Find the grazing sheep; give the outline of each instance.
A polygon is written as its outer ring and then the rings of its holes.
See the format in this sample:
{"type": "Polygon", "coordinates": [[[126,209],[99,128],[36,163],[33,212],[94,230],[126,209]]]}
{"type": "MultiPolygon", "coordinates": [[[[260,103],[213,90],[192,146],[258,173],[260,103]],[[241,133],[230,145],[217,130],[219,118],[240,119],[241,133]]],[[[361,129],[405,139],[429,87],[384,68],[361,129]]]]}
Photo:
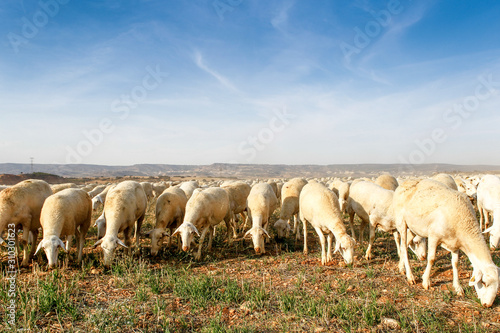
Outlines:
{"type": "Polygon", "coordinates": [[[260,254],[266,253],[265,252],[264,236],[270,237],[267,231],[267,226],[270,217],[276,208],[278,203],[275,193],[271,185],[267,183],[258,183],[252,187],[247,199],[247,209],[249,217],[252,222],[252,228],[245,233],[244,238],[251,236],[253,242],[255,253],[260,254]]]}
{"type": "Polygon", "coordinates": [[[195,189],[199,188],[200,187],[197,181],[188,181],[180,184],[179,187],[185,192],[186,196],[188,199],[189,200],[193,193],[195,189]]]}
{"type": "Polygon", "coordinates": [[[82,254],[85,238],[91,222],[92,214],[91,200],[89,195],[84,190],[78,189],[68,188],[48,197],[45,201],[41,211],[40,221],[43,231],[43,237],[38,246],[36,252],[43,248],[47,256],[49,267],[54,267],[57,263],[58,249],[59,245],[64,251],[69,251],[72,236],[76,236],[78,257],[78,262],[82,261],[82,254]],[[61,239],[65,235],[67,238],[67,247],[65,247],[61,239]]]}
{"type": "Polygon", "coordinates": [[[182,242],[182,248],[185,252],[189,251],[191,243],[195,234],[200,237],[197,253],[193,256],[197,260],[201,260],[201,253],[203,242],[207,232],[210,230],[209,237],[208,250],[211,249],[214,227],[221,222],[228,216],[229,208],[229,198],[227,193],[224,189],[217,187],[212,187],[201,191],[197,191],[192,194],[186,205],[186,209],[183,223],[180,227],[176,229],[172,235],[180,234],[182,242]],[[201,230],[201,236],[199,232],[201,230]]]}
{"type": "Polygon", "coordinates": [[[88,193],[91,198],[93,198],[105,190],[107,186],[105,185],[99,185],[95,187],[90,191],[88,193]]]}
{"type": "Polygon", "coordinates": [[[76,184],[72,183],[62,183],[64,184],[60,184],[50,185],[51,189],[54,194],[65,189],[70,188],[78,188],[78,186],[76,184]]]}
{"type": "Polygon", "coordinates": [[[159,197],[169,186],[167,183],[163,182],[157,182],[159,183],[154,183],[152,184],[153,190],[153,194],[155,198],[159,197]]]}
{"type": "MultiPolygon", "coordinates": [[[[174,229],[180,226],[183,221],[187,200],[185,192],[178,188],[169,188],[162,193],[158,198],[156,204],[156,221],[155,228],[146,234],[151,238],[151,255],[156,256],[162,246],[164,238],[172,234],[174,229]],[[169,229],[169,233],[165,230],[169,229]]],[[[171,241],[171,237],[169,237],[168,245],[170,246],[171,241]]]]}
{"type": "Polygon", "coordinates": [[[477,190],[476,186],[472,183],[470,179],[459,177],[461,176],[455,176],[454,179],[457,186],[458,190],[459,191],[466,194],[469,198],[474,206],[476,206],[477,198],[477,190]]]}
{"type": "Polygon", "coordinates": [[[339,251],[347,264],[351,264],[353,261],[355,240],[346,233],[345,226],[343,222],[337,197],[333,192],[324,186],[318,183],[310,183],[304,186],[300,194],[300,218],[304,224],[304,254],[308,254],[307,243],[307,233],[306,222],[310,223],[316,231],[320,240],[322,249],[322,256],[321,263],[323,265],[332,260],[332,255],[331,251],[332,243],[332,233],[336,240],[335,252],[339,251]],[[327,233],[328,249],[325,251],[325,240],[324,233],[327,233]]]}
{"type": "Polygon", "coordinates": [[[87,192],[92,191],[90,190],[94,189],[94,187],[98,185],[95,184],[86,184],[88,185],[80,186],[80,190],[81,189],[87,192]]]}
{"type": "Polygon", "coordinates": [[[130,247],[134,224],[136,224],[136,245],[139,249],[140,228],[145,217],[147,205],[147,198],[142,186],[138,182],[132,181],[125,181],[118,184],[109,191],[104,207],[104,214],[106,221],[106,231],[104,237],[100,239],[94,244],[94,248],[101,244],[104,254],[104,266],[109,267],[114,257],[116,247],[119,245],[126,247],[130,247]],[[124,232],[125,244],[118,237],[118,232],[124,232]]]}
{"type": "Polygon", "coordinates": [[[383,174],[379,176],[378,176],[374,183],[385,189],[395,191],[399,184],[396,178],[389,174],[383,174]]]}
{"type": "MultiPolygon", "coordinates": [[[[368,261],[372,258],[371,251],[375,235],[375,230],[378,228],[386,232],[393,234],[398,254],[400,250],[399,234],[396,227],[392,206],[394,191],[385,189],[374,183],[366,181],[359,181],[351,186],[349,197],[349,209],[350,221],[352,221],[355,214],[359,216],[365,226],[368,223],[370,232],[369,237],[369,244],[365,256],[368,261]]],[[[416,241],[417,247],[413,248],[420,260],[425,260],[425,241],[416,241]]]]}
{"type": "Polygon", "coordinates": [[[479,184],[477,190],[477,204],[480,216],[480,228],[483,229],[483,219],[485,229],[484,233],[489,233],[490,237],[489,242],[491,248],[495,248],[499,245],[500,239],[500,178],[494,175],[485,175],[479,184]],[[492,217],[492,224],[489,228],[489,217],[490,213],[492,217]]]}
{"type": "Polygon", "coordinates": [[[290,231],[289,222],[294,217],[294,233],[298,241],[300,239],[299,224],[299,220],[298,216],[299,212],[299,196],[302,189],[308,182],[302,178],[293,178],[285,183],[282,187],[281,195],[282,203],[281,201],[280,219],[274,223],[274,227],[277,232],[278,238],[282,238],[289,235],[288,234],[289,229],[290,231]]]}
{"type": "Polygon", "coordinates": [[[106,198],[107,194],[111,188],[112,188],[117,184],[109,184],[111,185],[107,185],[105,189],[101,192],[92,198],[92,206],[93,210],[98,210],[102,204],[103,205],[104,205],[106,198]]]}
{"type": "MultiPolygon", "coordinates": [[[[428,179],[422,180],[410,180],[399,186],[394,195],[394,209],[397,227],[401,237],[401,245],[406,244],[406,231],[408,227],[414,234],[428,238],[428,261],[426,269],[422,277],[422,284],[425,289],[429,289],[431,268],[435,260],[437,246],[441,246],[452,253],[453,281],[453,286],[457,294],[463,295],[464,293],[459,281],[458,266],[459,250],[463,251],[468,257],[473,267],[473,274],[469,284],[474,286],[483,306],[487,307],[491,306],[496,296],[499,282],[499,274],[498,267],[494,264],[489,250],[481,233],[474,209],[466,195],[454,190],[439,182],[428,179]]],[[[409,264],[406,246],[401,246],[400,264],[399,268],[402,273],[406,267],[406,275],[409,283],[414,284],[415,280],[409,264]]]]}
{"type": "Polygon", "coordinates": [[[151,199],[155,198],[154,197],[153,192],[153,188],[151,183],[149,182],[141,182],[140,185],[142,186],[147,198],[148,203],[151,199]]]}
{"type": "MultiPolygon", "coordinates": [[[[237,230],[237,215],[239,214],[243,221],[247,220],[246,219],[245,212],[247,208],[247,198],[250,192],[251,188],[249,185],[241,181],[237,182],[233,182],[225,185],[221,185],[221,189],[222,188],[227,191],[229,198],[230,204],[229,215],[230,213],[229,219],[231,226],[233,230],[233,237],[236,238],[238,233],[237,230]]],[[[229,233],[230,231],[228,227],[228,237],[230,237],[229,233]]]]}
{"type": "Polygon", "coordinates": [[[457,185],[453,177],[448,174],[444,173],[438,173],[430,178],[434,180],[440,182],[445,185],[451,189],[459,191],[458,190],[457,185]]]}
{"type": "MultiPolygon", "coordinates": [[[[50,185],[42,180],[29,179],[21,182],[11,187],[0,192],[0,236],[6,228],[10,229],[23,230],[23,238],[21,242],[24,246],[24,257],[21,266],[25,267],[29,265],[29,261],[35,252],[37,239],[40,226],[40,215],[43,204],[46,198],[53,194],[50,185]],[[28,253],[28,245],[31,232],[33,239],[30,251],[28,253]]],[[[0,237],[0,245],[5,241],[0,237]]],[[[16,242],[17,244],[17,233],[15,233],[16,242]]]]}

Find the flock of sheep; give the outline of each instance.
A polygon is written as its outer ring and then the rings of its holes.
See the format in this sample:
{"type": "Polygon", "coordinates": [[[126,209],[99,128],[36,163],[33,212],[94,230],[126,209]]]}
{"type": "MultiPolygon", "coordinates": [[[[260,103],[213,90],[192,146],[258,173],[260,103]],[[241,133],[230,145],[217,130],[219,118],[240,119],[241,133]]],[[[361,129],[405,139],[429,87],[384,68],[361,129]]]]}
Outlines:
{"type": "Polygon", "coordinates": [[[111,266],[118,245],[130,249],[134,235],[137,249],[140,245],[141,228],[148,204],[156,197],[156,225],[147,234],[151,241],[151,253],[154,257],[166,242],[171,245],[172,238],[178,234],[182,251],[189,251],[197,235],[199,239],[194,258],[199,261],[205,236],[209,237],[207,252],[211,249],[215,228],[221,222],[225,222],[228,243],[244,233],[244,238],[251,238],[256,253],[265,253],[265,244],[269,239],[269,220],[275,210],[280,206],[280,217],[273,225],[277,239],[289,237],[292,232],[298,240],[301,236],[300,228],[302,223],[304,253],[308,254],[307,237],[307,222],[317,231],[321,246],[321,264],[331,262],[333,254],[339,252],[347,264],[353,263],[356,243],[362,240],[365,227],[369,226],[369,242],[365,258],[370,259],[376,228],[393,234],[399,256],[399,271],[405,273],[409,283],[414,284],[415,280],[409,264],[407,249],[411,249],[421,261],[427,257],[427,266],[422,278],[424,289],[430,288],[430,272],[435,259],[437,246],[441,246],[452,253],[453,286],[458,295],[464,295],[458,276],[458,254],[461,249],[468,257],[474,270],[468,285],[473,285],[483,306],[490,307],[496,298],[499,282],[499,269],[494,263],[483,234],[489,235],[490,248],[498,247],[500,240],[500,177],[489,175],[462,178],[440,173],[434,177],[399,180],[385,173],[376,179],[363,178],[348,182],[337,179],[302,179],[258,181],[223,181],[200,185],[196,180],[180,183],[164,182],[156,183],[125,181],[115,184],[79,187],[74,184],[51,185],[41,180],[27,180],[10,187],[0,187],[0,237],[7,231],[8,247],[18,246],[18,231],[22,230],[24,256],[21,266],[28,266],[32,257],[43,248],[47,256],[49,267],[56,266],[59,247],[68,252],[74,236],[80,262],[87,231],[91,227],[92,211],[104,206],[102,214],[93,225],[97,227],[98,239],[94,246],[102,247],[104,267],[111,266]],[[362,220],[357,235],[353,224],[355,214],[362,220]],[[343,220],[343,212],[349,215],[350,235],[343,220]],[[40,227],[43,232],[42,240],[37,244],[40,227]],[[478,223],[474,206],[478,209],[481,218],[478,223]],[[123,242],[118,236],[123,233],[123,242]]]}

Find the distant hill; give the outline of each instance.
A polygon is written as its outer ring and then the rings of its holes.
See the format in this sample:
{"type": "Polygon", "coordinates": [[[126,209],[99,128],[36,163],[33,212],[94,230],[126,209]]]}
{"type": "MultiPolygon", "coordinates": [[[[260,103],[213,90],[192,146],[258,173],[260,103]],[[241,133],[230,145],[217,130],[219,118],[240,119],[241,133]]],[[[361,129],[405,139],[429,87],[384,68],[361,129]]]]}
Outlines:
{"type": "Polygon", "coordinates": [[[44,180],[51,184],[57,184],[67,182],[67,178],[51,174],[39,172],[34,173],[20,174],[19,175],[9,174],[0,174],[0,184],[7,185],[13,185],[18,183],[24,180],[31,179],[37,179],[44,180]]]}
{"type": "MultiPolygon", "coordinates": [[[[157,164],[139,164],[128,166],[114,166],[83,164],[34,164],[34,170],[40,173],[52,174],[67,178],[96,177],[113,177],[136,176],[146,177],[167,176],[184,176],[238,178],[273,178],[308,177],[370,177],[386,172],[396,176],[407,175],[429,175],[440,172],[455,173],[500,173],[500,166],[474,165],[430,164],[414,165],[392,164],[347,164],[325,165],[279,165],[257,164],[234,164],[216,163],[209,165],[179,165],[157,164]]],[[[0,174],[10,174],[17,175],[30,173],[31,164],[2,163],[0,167],[0,174]]]]}

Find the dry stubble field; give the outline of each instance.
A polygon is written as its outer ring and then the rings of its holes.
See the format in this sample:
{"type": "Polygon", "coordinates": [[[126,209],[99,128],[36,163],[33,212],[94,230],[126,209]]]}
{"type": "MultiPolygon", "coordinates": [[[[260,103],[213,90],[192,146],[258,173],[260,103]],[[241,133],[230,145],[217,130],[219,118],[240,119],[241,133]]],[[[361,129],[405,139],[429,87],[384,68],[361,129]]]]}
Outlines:
{"type": "MultiPolygon", "coordinates": [[[[16,328],[28,332],[483,332],[500,331],[500,298],[488,309],[482,308],[472,287],[467,286],[472,269],[465,255],[461,254],[460,277],[467,296],[459,297],[452,290],[451,255],[440,249],[431,279],[434,288],[430,291],[422,289],[420,277],[425,267],[425,262],[420,262],[414,257],[410,260],[419,284],[408,286],[405,276],[398,274],[396,249],[392,235],[377,232],[372,261],[363,259],[366,242],[357,247],[356,260],[352,266],[346,266],[339,254],[328,266],[320,266],[320,249],[317,236],[309,225],[310,254],[306,256],[302,253],[302,241],[289,240],[280,246],[273,240],[266,245],[267,253],[261,256],[255,255],[250,241],[237,240],[230,246],[222,236],[224,227],[219,227],[212,250],[204,255],[201,262],[195,262],[190,254],[182,253],[173,248],[164,250],[155,258],[150,257],[150,239],[143,239],[141,249],[131,257],[120,251],[111,270],[104,270],[100,263],[101,249],[90,248],[96,240],[95,228],[91,228],[86,244],[83,263],[79,266],[74,263],[76,249],[72,249],[70,264],[48,272],[45,255],[38,255],[30,267],[19,272],[16,281],[16,328]]],[[[1,251],[2,287],[0,291],[1,305],[11,300],[7,293],[6,267],[7,253],[3,247],[1,251]]],[[[142,231],[148,231],[154,224],[154,202],[151,202],[142,231]]],[[[0,325],[1,331],[12,331],[7,322],[5,306],[1,306],[0,313],[3,319],[0,325]]],[[[499,251],[493,253],[494,261],[500,265],[499,251]]],[[[277,221],[278,210],[270,223],[277,221]]]]}

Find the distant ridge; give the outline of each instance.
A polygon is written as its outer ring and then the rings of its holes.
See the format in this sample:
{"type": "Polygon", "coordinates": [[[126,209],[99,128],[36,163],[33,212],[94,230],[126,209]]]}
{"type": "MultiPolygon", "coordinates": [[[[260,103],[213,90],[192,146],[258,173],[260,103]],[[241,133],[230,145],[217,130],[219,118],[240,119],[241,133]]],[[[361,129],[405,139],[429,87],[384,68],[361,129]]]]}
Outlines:
{"type": "MultiPolygon", "coordinates": [[[[135,176],[153,177],[158,176],[191,176],[237,178],[273,178],[308,177],[370,177],[386,172],[396,176],[409,175],[429,175],[440,172],[455,173],[500,173],[500,166],[482,165],[425,164],[417,165],[391,164],[344,164],[322,165],[290,165],[268,164],[237,164],[215,163],[210,165],[180,165],[158,164],[138,164],[127,166],[115,166],[84,164],[34,164],[34,171],[53,174],[65,177],[112,177],[135,176]]],[[[31,164],[5,163],[0,163],[0,174],[26,174],[31,172],[31,164]]]]}

